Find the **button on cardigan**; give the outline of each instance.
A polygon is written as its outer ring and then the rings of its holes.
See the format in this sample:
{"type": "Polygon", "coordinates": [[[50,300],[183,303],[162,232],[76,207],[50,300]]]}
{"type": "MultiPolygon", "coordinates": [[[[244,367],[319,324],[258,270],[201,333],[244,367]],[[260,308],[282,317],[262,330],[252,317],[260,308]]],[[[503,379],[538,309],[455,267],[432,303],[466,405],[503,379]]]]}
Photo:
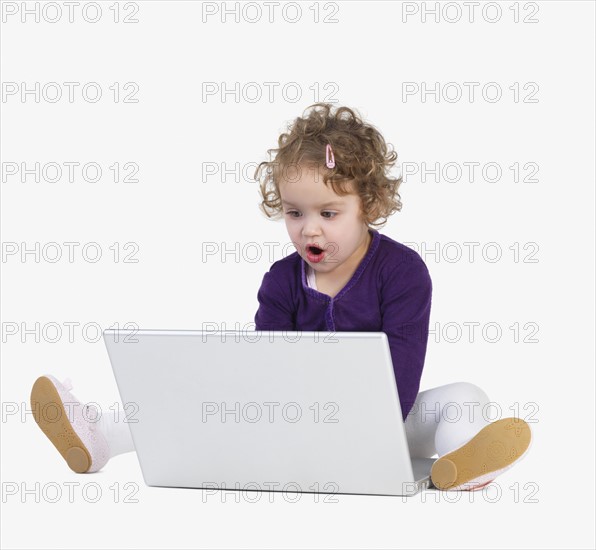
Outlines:
{"type": "Polygon", "coordinates": [[[417,252],[370,227],[372,238],[367,252],[349,281],[334,298],[308,286],[308,265],[297,252],[273,263],[263,279],[257,294],[259,307],[255,315],[255,330],[283,331],[384,332],[388,337],[394,373],[404,422],[418,394],[427,346],[432,294],[432,282],[426,265],[417,252]]]}

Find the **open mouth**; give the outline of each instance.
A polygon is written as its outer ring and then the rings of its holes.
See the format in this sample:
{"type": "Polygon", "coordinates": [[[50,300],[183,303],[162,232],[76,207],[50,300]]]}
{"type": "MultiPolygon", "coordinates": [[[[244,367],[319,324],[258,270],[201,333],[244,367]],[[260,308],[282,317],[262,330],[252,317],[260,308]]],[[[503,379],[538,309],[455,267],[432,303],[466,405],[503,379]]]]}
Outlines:
{"type": "Polygon", "coordinates": [[[323,258],[325,254],[324,250],[316,246],[312,245],[308,245],[306,248],[306,252],[307,258],[310,262],[316,263],[320,262],[323,258]]]}

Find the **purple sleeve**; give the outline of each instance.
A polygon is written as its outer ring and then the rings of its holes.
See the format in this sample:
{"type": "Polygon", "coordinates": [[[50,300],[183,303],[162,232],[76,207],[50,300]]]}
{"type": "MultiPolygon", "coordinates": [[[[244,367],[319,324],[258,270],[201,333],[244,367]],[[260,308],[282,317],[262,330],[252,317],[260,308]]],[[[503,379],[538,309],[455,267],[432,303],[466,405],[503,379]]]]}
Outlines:
{"type": "Polygon", "coordinates": [[[427,267],[420,257],[401,263],[389,277],[384,286],[381,306],[382,322],[382,331],[387,335],[391,353],[394,372],[404,421],[411,409],[418,394],[427,346],[432,294],[432,283],[427,267]]]}
{"type": "Polygon", "coordinates": [[[254,319],[256,325],[255,330],[273,330],[277,331],[286,330],[295,330],[294,313],[291,305],[292,303],[290,299],[283,290],[281,286],[275,279],[273,274],[269,271],[264,275],[262,283],[257,295],[259,306],[254,319]]]}

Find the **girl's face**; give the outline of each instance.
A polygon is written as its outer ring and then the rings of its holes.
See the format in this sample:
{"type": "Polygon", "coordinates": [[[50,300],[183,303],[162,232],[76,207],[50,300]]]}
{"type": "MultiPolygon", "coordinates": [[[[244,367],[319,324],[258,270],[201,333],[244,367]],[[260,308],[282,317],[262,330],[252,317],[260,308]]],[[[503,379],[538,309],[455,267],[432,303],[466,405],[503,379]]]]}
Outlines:
{"type": "Polygon", "coordinates": [[[285,221],[288,233],[299,254],[316,272],[323,274],[332,273],[338,277],[342,277],[354,271],[366,253],[371,239],[367,226],[362,217],[360,197],[354,193],[341,197],[323,183],[322,171],[316,169],[300,166],[300,170],[292,170],[292,179],[280,182],[280,192],[285,221]],[[324,251],[320,254],[313,254],[308,247],[313,244],[324,251]]]}

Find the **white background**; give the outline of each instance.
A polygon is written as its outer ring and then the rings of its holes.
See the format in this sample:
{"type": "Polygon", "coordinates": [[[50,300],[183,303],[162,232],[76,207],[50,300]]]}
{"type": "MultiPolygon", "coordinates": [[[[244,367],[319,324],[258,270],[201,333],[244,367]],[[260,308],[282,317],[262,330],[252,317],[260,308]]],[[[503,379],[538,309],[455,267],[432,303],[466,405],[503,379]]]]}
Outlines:
{"type": "MultiPolygon", "coordinates": [[[[501,18],[490,24],[479,6],[471,23],[465,10],[457,22],[455,7],[422,21],[421,11],[404,19],[402,2],[342,2],[318,4],[321,19],[332,14],[337,23],[313,22],[313,2],[302,2],[302,16],[295,24],[283,19],[280,4],[271,23],[265,14],[255,23],[230,15],[224,23],[219,12],[203,21],[201,2],[138,1],[137,23],[113,23],[112,2],[100,2],[103,16],[96,24],[85,22],[78,7],[70,24],[66,9],[57,23],[11,14],[2,25],[2,82],[33,88],[35,82],[79,82],[73,103],[12,95],[2,97],[2,163],[99,162],[104,178],[95,184],[77,176],[54,183],[8,175],[2,182],[2,242],[31,247],[77,241],[74,260],[48,261],[55,253],[6,256],[2,263],[2,546],[6,548],[364,548],[591,548],[594,544],[594,6],[590,1],[519,3],[519,13],[537,23],[514,22],[513,2],[500,2],[501,18]],[[496,480],[499,490],[455,496],[429,491],[405,501],[400,497],[339,496],[326,503],[306,494],[295,504],[280,494],[253,503],[241,493],[221,493],[204,501],[200,491],[146,488],[134,453],[114,458],[100,473],[82,477],[70,471],[30,417],[21,418],[34,380],[43,373],[72,378],[77,398],[107,404],[119,401],[105,347],[92,328],[132,322],[143,328],[200,329],[207,322],[250,330],[258,304],[256,294],[264,273],[273,262],[292,252],[283,222],[268,221],[260,211],[254,168],[277,143],[278,134],[312,102],[326,99],[355,108],[393,144],[402,164],[495,163],[503,169],[499,182],[486,181],[478,168],[474,179],[410,175],[399,190],[404,206],[380,231],[398,241],[437,250],[439,255],[423,254],[434,284],[431,331],[421,389],[462,380],[479,384],[509,417],[517,405],[521,418],[531,414],[534,443],[528,457],[496,480]],[[431,86],[457,83],[465,94],[458,102],[401,93],[405,82],[431,86]],[[252,102],[254,87],[241,97],[201,96],[204,81],[229,88],[259,82],[265,97],[252,102]],[[137,162],[137,183],[114,182],[109,165],[137,162]],[[137,103],[114,102],[109,86],[138,83],[137,103]],[[245,174],[203,176],[204,164],[249,166],[245,174]],[[137,243],[136,263],[115,261],[110,245],[137,243]],[[510,165],[538,164],[537,181],[515,182],[510,165]],[[95,104],[82,99],[80,90],[86,82],[100,83],[104,96],[95,104]],[[99,242],[103,256],[95,264],[80,256],[83,244],[99,242]],[[64,490],[57,503],[35,497],[35,485],[64,490]],[[498,83],[503,94],[498,102],[485,101],[480,90],[488,82],[498,83]],[[241,253],[202,257],[204,242],[241,253]],[[298,82],[301,98],[294,102],[279,92],[285,83],[298,82]],[[501,339],[492,343],[480,330],[490,322],[502,329],[501,339]],[[103,490],[96,504],[83,494],[83,485],[93,482],[103,490]],[[494,262],[480,250],[493,242],[503,255],[494,262]],[[526,82],[539,86],[533,103],[523,101],[526,82]],[[516,342],[510,327],[519,322],[521,339],[532,338],[537,342],[516,342]],[[470,102],[464,82],[481,83],[470,102]],[[279,82],[271,102],[263,82],[279,82]],[[472,343],[464,323],[480,323],[472,343]],[[15,484],[34,493],[5,495],[15,484]],[[480,243],[471,262],[465,242],[480,243]],[[325,83],[335,83],[337,93],[326,98],[325,83]],[[62,337],[52,344],[55,323],[63,328],[62,337]],[[79,323],[70,342],[66,323],[79,323]],[[73,504],[68,501],[68,482],[75,483],[73,504]],[[20,332],[40,325],[40,337],[20,332]],[[266,242],[280,243],[270,257],[266,242]],[[520,100],[508,89],[519,82],[520,100]],[[132,503],[121,502],[137,486],[132,503]]],[[[120,2],[121,16],[132,11],[120,2]]]]}

